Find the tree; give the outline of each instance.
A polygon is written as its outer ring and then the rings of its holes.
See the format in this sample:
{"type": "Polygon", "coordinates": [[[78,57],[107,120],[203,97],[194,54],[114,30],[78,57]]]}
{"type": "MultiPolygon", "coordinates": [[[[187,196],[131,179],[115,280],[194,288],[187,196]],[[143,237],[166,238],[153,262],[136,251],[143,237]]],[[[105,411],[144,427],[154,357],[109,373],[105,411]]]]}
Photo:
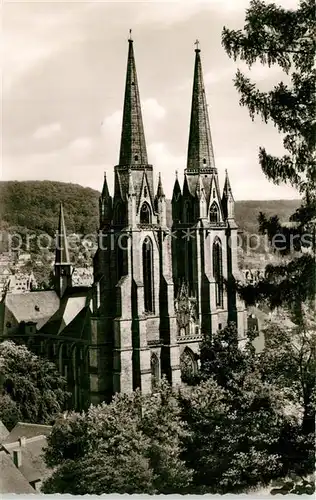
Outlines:
{"type": "MultiPolygon", "coordinates": [[[[203,485],[203,491],[222,493],[247,491],[251,487],[268,485],[270,480],[284,478],[290,475],[305,477],[313,472],[314,464],[315,366],[315,332],[311,331],[301,334],[297,326],[291,333],[274,325],[265,331],[266,344],[262,353],[256,353],[252,345],[252,333],[242,348],[237,341],[237,330],[235,324],[229,324],[226,328],[205,339],[201,346],[201,368],[198,376],[202,383],[200,387],[194,389],[183,405],[184,410],[183,417],[187,421],[194,439],[188,444],[188,465],[195,469],[194,483],[203,485]],[[210,397],[209,390],[215,391],[213,383],[218,385],[218,394],[222,393],[221,404],[225,405],[222,417],[216,414],[216,403],[211,399],[209,408],[205,405],[210,397]],[[211,463],[210,454],[215,460],[211,463]]],[[[306,490],[310,491],[311,485],[309,481],[306,490]]]]}
{"type": "Polygon", "coordinates": [[[260,357],[261,370],[266,380],[276,385],[285,391],[292,402],[296,405],[300,405],[302,416],[302,425],[304,433],[308,434],[315,431],[315,394],[316,352],[316,330],[303,330],[299,327],[287,328],[272,323],[264,332],[265,336],[265,347],[260,357]]]}
{"type": "Polygon", "coordinates": [[[72,413],[57,423],[48,439],[48,447],[46,453],[47,465],[57,468],[53,475],[44,485],[44,493],[98,494],[107,493],[184,493],[191,479],[191,474],[180,457],[182,450],[182,441],[188,436],[185,426],[180,420],[180,410],[175,395],[166,383],[162,382],[155,394],[143,395],[138,390],[131,394],[118,394],[109,405],[103,403],[97,407],[91,406],[85,414],[72,413]]]}
{"type": "Polygon", "coordinates": [[[315,384],[316,362],[316,330],[302,330],[301,327],[287,328],[272,324],[265,331],[265,347],[260,357],[260,369],[264,379],[278,387],[285,393],[289,402],[287,411],[300,415],[299,422],[292,423],[284,428],[281,444],[283,451],[283,457],[284,469],[300,476],[304,476],[314,472],[315,426],[315,409],[316,397],[315,384]]]}
{"type": "Polygon", "coordinates": [[[16,403],[6,394],[2,394],[4,395],[0,395],[0,420],[10,432],[20,419],[21,421],[21,415],[16,403]]]}
{"type": "Polygon", "coordinates": [[[254,287],[237,287],[249,304],[264,299],[274,308],[282,304],[288,307],[297,324],[303,321],[303,304],[315,300],[315,272],[316,172],[315,143],[316,138],[315,119],[315,80],[316,72],[314,65],[315,43],[314,31],[315,27],[315,6],[313,0],[300,0],[300,6],[295,10],[288,10],[274,4],[267,4],[260,0],[252,0],[246,12],[246,22],[243,30],[230,30],[224,27],[222,34],[222,43],[229,57],[242,59],[251,67],[256,60],[269,67],[277,63],[287,75],[288,83],[281,82],[268,92],[262,92],[238,70],[235,80],[235,85],[241,96],[240,104],[247,107],[252,119],[258,114],[266,122],[271,121],[283,136],[283,145],[286,152],[281,158],[271,155],[262,146],[259,151],[259,161],[262,169],[268,179],[275,183],[287,182],[298,189],[302,196],[302,204],[291,217],[292,227],[284,227],[276,216],[267,219],[264,214],[260,214],[259,225],[261,232],[267,233],[274,249],[291,255],[289,261],[283,265],[267,267],[267,278],[254,287]],[[294,257],[293,252],[310,250],[294,257]]]}
{"type": "Polygon", "coordinates": [[[267,384],[262,384],[257,376],[248,374],[245,378],[243,385],[243,392],[238,399],[238,405],[229,392],[210,379],[192,388],[189,394],[181,393],[180,399],[183,410],[183,416],[189,427],[192,437],[187,441],[184,456],[188,466],[194,470],[193,483],[191,489],[192,493],[215,493],[219,494],[234,493],[243,493],[253,489],[267,485],[273,479],[279,477],[282,470],[282,465],[278,453],[278,444],[285,418],[279,399],[279,393],[267,384]]]}
{"type": "Polygon", "coordinates": [[[15,403],[20,418],[25,422],[48,424],[52,423],[55,418],[64,408],[69,397],[69,393],[66,390],[66,380],[59,373],[54,364],[31,353],[26,346],[16,344],[10,341],[5,341],[0,344],[0,382],[3,394],[10,398],[15,403]]]}

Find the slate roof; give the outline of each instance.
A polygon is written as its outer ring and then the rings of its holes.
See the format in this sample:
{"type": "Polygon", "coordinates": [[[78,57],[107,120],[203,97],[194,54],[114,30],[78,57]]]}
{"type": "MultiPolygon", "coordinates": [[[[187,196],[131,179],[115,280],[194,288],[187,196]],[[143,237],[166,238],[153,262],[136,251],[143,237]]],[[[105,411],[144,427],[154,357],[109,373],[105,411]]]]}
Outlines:
{"type": "Polygon", "coordinates": [[[24,321],[27,322],[31,321],[37,323],[37,329],[41,328],[52,316],[58,310],[60,303],[60,299],[55,291],[37,291],[39,292],[34,292],[19,294],[7,294],[5,298],[5,305],[11,312],[18,322],[24,321]]]}
{"type": "Polygon", "coordinates": [[[7,444],[15,442],[20,438],[24,437],[28,439],[28,438],[32,438],[38,436],[48,436],[52,430],[52,426],[48,425],[35,424],[18,422],[14,428],[11,431],[7,437],[3,442],[3,444],[7,444]]]}
{"type": "Polygon", "coordinates": [[[7,438],[10,433],[1,420],[0,421],[0,444],[7,438]]]}
{"type": "Polygon", "coordinates": [[[21,494],[38,493],[30,485],[27,480],[24,476],[20,471],[14,464],[9,454],[4,451],[0,451],[0,468],[1,472],[0,481],[0,494],[8,493],[17,494],[21,494]]]}
{"type": "Polygon", "coordinates": [[[13,461],[13,452],[16,450],[21,450],[22,462],[18,470],[22,473],[29,483],[44,479],[50,475],[50,472],[45,463],[43,452],[47,445],[47,440],[46,436],[37,436],[26,440],[21,446],[19,441],[2,445],[5,451],[7,451],[11,456],[13,461]]]}
{"type": "Polygon", "coordinates": [[[60,302],[60,307],[52,317],[45,324],[41,331],[42,333],[60,334],[70,325],[75,321],[79,319],[79,328],[84,325],[84,319],[87,313],[90,302],[89,298],[91,290],[91,287],[75,287],[68,290],[62,298],[60,302]]]}

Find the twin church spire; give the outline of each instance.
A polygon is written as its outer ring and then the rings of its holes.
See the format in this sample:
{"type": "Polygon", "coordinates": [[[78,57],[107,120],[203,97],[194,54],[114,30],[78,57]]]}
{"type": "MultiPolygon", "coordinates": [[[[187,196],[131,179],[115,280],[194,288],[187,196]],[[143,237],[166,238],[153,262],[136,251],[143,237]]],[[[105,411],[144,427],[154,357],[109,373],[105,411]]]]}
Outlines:
{"type": "MultiPolygon", "coordinates": [[[[128,53],[121,138],[119,162],[115,169],[115,180],[114,199],[110,201],[106,180],[100,200],[100,217],[109,222],[112,220],[110,205],[114,208],[115,200],[121,199],[124,204],[129,192],[129,186],[132,181],[136,199],[136,210],[138,211],[143,197],[143,185],[148,187],[148,201],[154,213],[153,170],[152,165],[148,164],[148,160],[137,75],[134,52],[133,41],[131,36],[128,41],[128,53]]],[[[202,175],[204,181],[198,180],[209,204],[212,186],[212,194],[216,191],[219,205],[221,205],[217,174],[215,166],[214,156],[203,76],[200,50],[197,44],[195,51],[195,57],[190,126],[188,146],[186,177],[189,190],[195,197],[197,186],[197,176],[202,175]]],[[[162,190],[162,184],[160,179],[158,186],[157,197],[161,196],[162,190]]]]}
{"type": "Polygon", "coordinates": [[[127,66],[124,103],[123,116],[120,151],[119,166],[125,167],[140,166],[148,165],[147,153],[142,116],[140,99],[135,61],[133,45],[133,41],[130,37],[128,41],[129,45],[127,66]]]}
{"type": "MultiPolygon", "coordinates": [[[[137,76],[133,44],[131,37],[128,41],[129,46],[128,53],[123,116],[119,163],[120,167],[146,166],[148,162],[146,145],[142,115],[139,90],[137,76]]],[[[199,170],[203,172],[215,168],[214,156],[211,136],[209,119],[203,77],[200,50],[197,45],[195,52],[195,61],[191,113],[189,140],[188,148],[187,169],[188,173],[199,170]]]]}
{"type": "Polygon", "coordinates": [[[202,67],[200,53],[198,46],[195,50],[195,61],[191,113],[189,139],[187,165],[187,172],[197,173],[199,171],[209,171],[215,167],[214,156],[211,136],[209,119],[203,77],[202,67]]]}

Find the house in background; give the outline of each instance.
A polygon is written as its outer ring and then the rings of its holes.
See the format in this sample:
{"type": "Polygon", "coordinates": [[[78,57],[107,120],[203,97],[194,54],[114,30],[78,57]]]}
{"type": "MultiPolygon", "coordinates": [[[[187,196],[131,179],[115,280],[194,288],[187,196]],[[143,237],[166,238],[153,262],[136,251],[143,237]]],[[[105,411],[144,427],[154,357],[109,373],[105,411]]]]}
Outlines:
{"type": "Polygon", "coordinates": [[[1,475],[0,484],[0,493],[34,493],[40,491],[42,483],[51,473],[45,463],[43,455],[45,449],[47,445],[47,436],[51,433],[52,427],[45,425],[18,423],[0,444],[1,475]]]}

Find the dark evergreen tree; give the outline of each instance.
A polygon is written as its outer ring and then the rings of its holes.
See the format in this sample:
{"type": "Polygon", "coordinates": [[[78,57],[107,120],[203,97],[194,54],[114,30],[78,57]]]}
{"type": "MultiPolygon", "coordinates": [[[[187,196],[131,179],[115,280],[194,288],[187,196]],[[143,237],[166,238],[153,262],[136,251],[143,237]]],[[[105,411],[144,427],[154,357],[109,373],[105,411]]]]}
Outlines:
{"type": "Polygon", "coordinates": [[[235,85],[241,97],[240,104],[247,107],[253,120],[257,114],[266,122],[272,122],[283,137],[283,143],[286,153],[281,157],[276,157],[270,154],[262,146],[259,151],[259,161],[262,169],[268,179],[275,183],[286,182],[298,189],[302,197],[302,204],[291,217],[292,227],[284,227],[276,216],[268,218],[262,213],[259,218],[260,231],[267,234],[275,250],[291,256],[284,265],[267,267],[267,278],[254,287],[239,288],[247,302],[253,303],[259,300],[266,300],[272,308],[282,304],[289,308],[295,321],[299,323],[304,322],[303,303],[315,300],[315,234],[316,200],[316,169],[315,146],[316,135],[315,120],[315,4],[313,0],[301,0],[297,10],[288,10],[273,3],[267,4],[260,0],[252,0],[246,14],[244,29],[235,31],[224,27],[222,35],[223,46],[230,57],[243,59],[250,67],[256,60],[269,67],[277,63],[287,75],[287,83],[281,82],[268,92],[261,92],[251,80],[238,71],[235,80],[235,85]],[[293,256],[293,252],[302,252],[298,255],[293,256]]]}

